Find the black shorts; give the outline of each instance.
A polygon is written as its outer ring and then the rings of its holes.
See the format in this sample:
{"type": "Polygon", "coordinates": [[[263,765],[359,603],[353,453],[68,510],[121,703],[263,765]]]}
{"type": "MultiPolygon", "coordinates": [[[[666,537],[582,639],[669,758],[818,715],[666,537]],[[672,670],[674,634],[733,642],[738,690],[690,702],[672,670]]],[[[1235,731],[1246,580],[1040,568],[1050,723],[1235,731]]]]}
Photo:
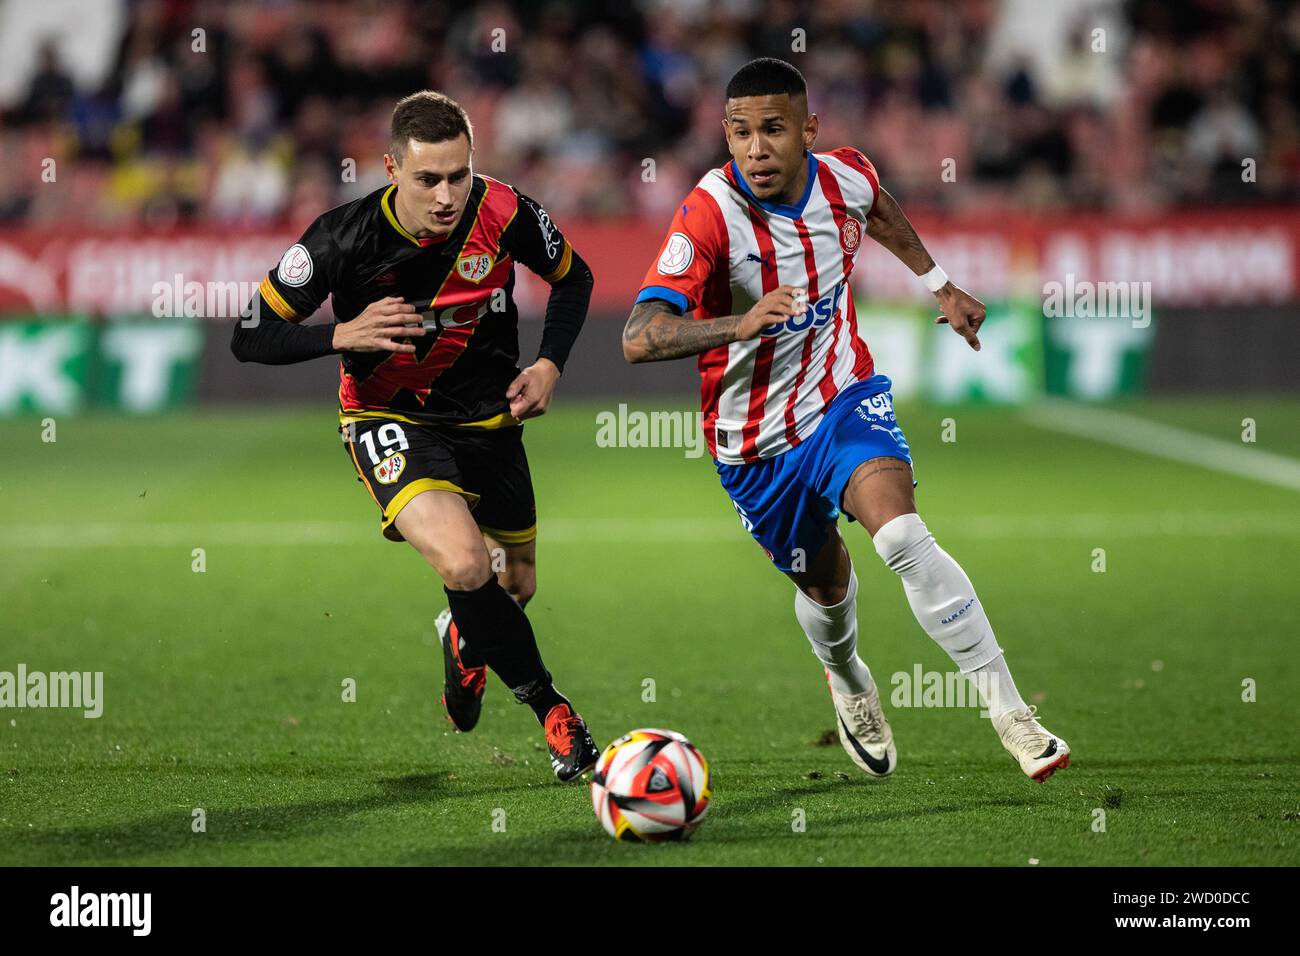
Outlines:
{"type": "Polygon", "coordinates": [[[365,486],[381,509],[381,531],[388,540],[404,540],[394,522],[401,510],[414,496],[429,490],[448,490],[464,497],[479,528],[503,544],[522,544],[536,539],[535,499],[520,424],[498,427],[424,425],[393,418],[344,418],[339,430],[343,435],[344,447],[365,486]]]}

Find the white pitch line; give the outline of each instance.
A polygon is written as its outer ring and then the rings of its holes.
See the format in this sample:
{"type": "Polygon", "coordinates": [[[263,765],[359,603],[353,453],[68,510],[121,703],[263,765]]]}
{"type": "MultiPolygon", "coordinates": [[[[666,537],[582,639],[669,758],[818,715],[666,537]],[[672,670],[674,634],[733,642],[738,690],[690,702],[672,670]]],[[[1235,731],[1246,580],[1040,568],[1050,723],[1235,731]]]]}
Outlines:
{"type": "MultiPolygon", "coordinates": [[[[243,521],[202,523],[167,523],[113,522],[6,525],[0,529],[0,551],[121,547],[180,548],[242,546],[338,546],[382,543],[375,524],[368,522],[243,521]]],[[[931,515],[928,520],[938,537],[984,540],[1060,540],[1076,538],[1221,537],[1246,535],[1300,537],[1300,510],[1293,512],[1222,512],[1179,511],[1073,514],[1019,514],[931,515]]],[[[543,519],[539,525],[539,541],[543,545],[670,544],[748,542],[749,538],[735,520],[710,518],[637,519],[543,519]]]]}
{"type": "Polygon", "coordinates": [[[1095,408],[1069,400],[1045,399],[1023,412],[1024,419],[1037,427],[1087,439],[1296,491],[1300,491],[1300,462],[1292,458],[1252,447],[1248,444],[1218,439],[1117,411],[1095,408]]]}

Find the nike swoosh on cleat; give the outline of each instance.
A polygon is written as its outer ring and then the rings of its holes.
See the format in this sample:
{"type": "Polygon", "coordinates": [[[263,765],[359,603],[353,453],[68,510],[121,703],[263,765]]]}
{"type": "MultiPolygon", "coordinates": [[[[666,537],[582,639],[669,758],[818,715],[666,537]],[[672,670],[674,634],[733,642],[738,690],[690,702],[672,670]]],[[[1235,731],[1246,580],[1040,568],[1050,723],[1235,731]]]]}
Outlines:
{"type": "Polygon", "coordinates": [[[856,740],[841,716],[840,721],[846,735],[857,753],[874,773],[884,776],[888,771],[890,766],[887,752],[882,760],[874,757],[856,740]]]}
{"type": "Polygon", "coordinates": [[[1057,771],[1067,769],[1070,764],[1070,755],[1068,752],[1062,754],[1055,763],[1049,765],[1041,769],[1031,778],[1036,782],[1043,783],[1057,771]]]}
{"type": "Polygon", "coordinates": [[[1057,751],[1057,741],[1053,738],[1046,750],[1035,759],[1043,759],[1054,755],[1057,751]]]}

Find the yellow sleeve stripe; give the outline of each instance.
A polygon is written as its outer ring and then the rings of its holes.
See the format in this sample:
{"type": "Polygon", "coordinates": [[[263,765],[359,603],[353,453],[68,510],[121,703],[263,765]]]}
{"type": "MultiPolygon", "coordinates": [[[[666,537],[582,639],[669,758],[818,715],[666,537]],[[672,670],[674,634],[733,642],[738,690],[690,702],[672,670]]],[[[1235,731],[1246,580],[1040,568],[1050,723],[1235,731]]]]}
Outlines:
{"type": "Polygon", "coordinates": [[[565,240],[563,253],[559,265],[550,273],[542,277],[547,283],[553,283],[563,279],[570,269],[572,261],[572,249],[568,241],[565,240]]]}
{"type": "Polygon", "coordinates": [[[263,298],[281,318],[287,321],[294,321],[297,317],[295,310],[291,308],[271,282],[269,275],[262,280],[259,288],[259,292],[263,298]]]}

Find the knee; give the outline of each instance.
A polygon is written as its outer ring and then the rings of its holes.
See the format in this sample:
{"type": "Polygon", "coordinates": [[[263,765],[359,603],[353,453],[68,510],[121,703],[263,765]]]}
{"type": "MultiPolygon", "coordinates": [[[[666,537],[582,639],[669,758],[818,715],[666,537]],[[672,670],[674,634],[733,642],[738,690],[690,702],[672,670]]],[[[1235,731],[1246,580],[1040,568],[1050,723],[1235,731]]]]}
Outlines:
{"type": "Polygon", "coordinates": [[[811,601],[824,608],[841,604],[848,595],[850,583],[846,582],[842,585],[832,584],[817,585],[807,584],[800,587],[800,591],[811,601]]]}
{"type": "Polygon", "coordinates": [[[848,579],[843,585],[833,585],[823,582],[816,585],[803,584],[796,588],[795,611],[797,619],[806,626],[808,621],[817,621],[824,625],[856,619],[856,599],[858,588],[856,576],[851,567],[848,579]]]}
{"type": "Polygon", "coordinates": [[[894,518],[882,525],[873,538],[873,544],[880,557],[890,569],[901,575],[913,570],[918,567],[927,551],[934,543],[934,539],[918,513],[907,513],[894,518]]]}
{"type": "Polygon", "coordinates": [[[501,585],[521,607],[525,606],[535,594],[537,589],[535,564],[528,562],[512,562],[506,569],[502,576],[501,585]]]}
{"type": "Polygon", "coordinates": [[[531,575],[522,579],[508,579],[502,584],[505,589],[516,602],[523,608],[536,593],[536,577],[531,575]]]}
{"type": "Polygon", "coordinates": [[[484,585],[492,576],[491,568],[485,551],[476,551],[472,549],[464,549],[442,556],[435,567],[447,588],[460,591],[476,590],[484,585]]]}
{"type": "Polygon", "coordinates": [[[852,563],[847,548],[837,530],[833,528],[825,543],[819,550],[809,569],[787,573],[799,592],[810,601],[824,608],[842,604],[855,586],[852,563]]]}

